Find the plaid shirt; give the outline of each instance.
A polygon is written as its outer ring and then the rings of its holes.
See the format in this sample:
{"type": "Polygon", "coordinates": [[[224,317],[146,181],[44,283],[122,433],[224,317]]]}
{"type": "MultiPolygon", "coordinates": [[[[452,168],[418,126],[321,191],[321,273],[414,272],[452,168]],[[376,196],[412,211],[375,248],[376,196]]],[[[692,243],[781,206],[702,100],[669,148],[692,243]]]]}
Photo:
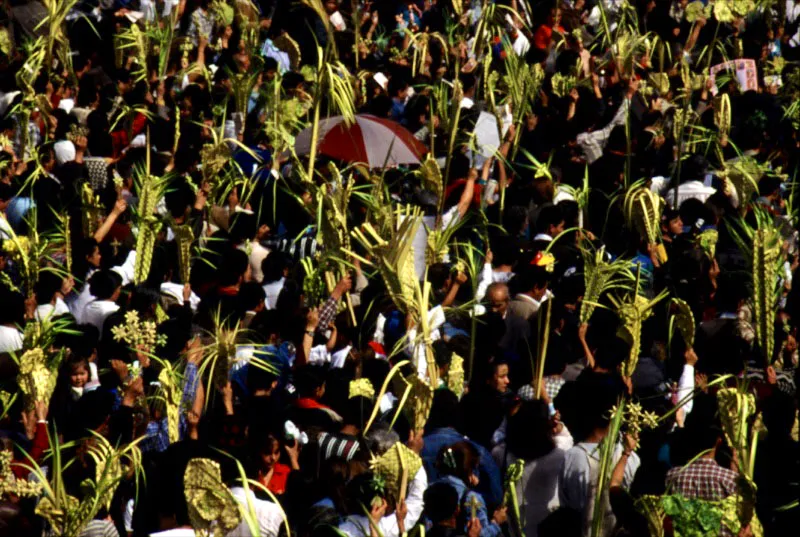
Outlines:
{"type": "MultiPolygon", "coordinates": [[[[544,377],[544,388],[550,401],[553,401],[558,394],[561,388],[565,383],[564,379],[559,376],[557,377],[544,377]]],[[[521,399],[528,400],[534,400],[534,389],[532,385],[528,384],[519,388],[517,394],[521,399]]]]}
{"type": "MultiPolygon", "coordinates": [[[[184,379],[183,392],[179,416],[179,430],[181,439],[184,435],[186,430],[186,420],[184,411],[193,405],[197,391],[199,378],[197,365],[193,363],[187,363],[184,373],[184,379]]],[[[168,421],[166,417],[164,419],[149,422],[146,427],[145,437],[141,442],[140,447],[143,452],[151,451],[162,452],[170,446],[168,428],[168,421]]]]}
{"type": "Polygon", "coordinates": [[[736,473],[717,464],[713,459],[701,458],[684,467],[673,468],[667,473],[666,482],[668,490],[691,499],[699,499],[709,501],[719,501],[737,492],[736,473]]]}
{"type": "Polygon", "coordinates": [[[329,325],[334,321],[338,311],[338,300],[333,297],[329,297],[327,301],[320,307],[318,319],[319,319],[318,326],[318,331],[323,331],[327,330],[329,325]]]}

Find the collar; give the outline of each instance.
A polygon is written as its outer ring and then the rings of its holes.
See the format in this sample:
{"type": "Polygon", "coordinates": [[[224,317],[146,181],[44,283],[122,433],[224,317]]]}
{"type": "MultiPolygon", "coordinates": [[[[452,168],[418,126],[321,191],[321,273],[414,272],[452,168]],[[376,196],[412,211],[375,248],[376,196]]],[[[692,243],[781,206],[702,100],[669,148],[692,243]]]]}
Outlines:
{"type": "Polygon", "coordinates": [[[539,240],[547,241],[549,242],[553,241],[553,238],[549,235],[544,233],[540,233],[536,235],[535,235],[533,239],[534,241],[539,240]]]}
{"type": "Polygon", "coordinates": [[[719,320],[720,319],[738,319],[738,315],[736,313],[730,312],[723,312],[718,315],[719,320]]]}
{"type": "Polygon", "coordinates": [[[296,407],[304,409],[328,409],[328,407],[311,398],[298,398],[296,402],[296,407]]]}

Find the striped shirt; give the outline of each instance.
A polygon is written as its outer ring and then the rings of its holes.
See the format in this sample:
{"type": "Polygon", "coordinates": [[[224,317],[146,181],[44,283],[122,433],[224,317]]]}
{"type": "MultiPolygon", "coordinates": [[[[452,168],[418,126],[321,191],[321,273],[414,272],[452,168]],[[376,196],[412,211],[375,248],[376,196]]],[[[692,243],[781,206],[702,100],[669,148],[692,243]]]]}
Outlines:
{"type": "Polygon", "coordinates": [[[326,460],[335,457],[341,458],[350,461],[357,452],[360,446],[358,439],[356,437],[347,435],[337,435],[324,432],[319,435],[318,439],[318,443],[321,457],[326,460]]]}

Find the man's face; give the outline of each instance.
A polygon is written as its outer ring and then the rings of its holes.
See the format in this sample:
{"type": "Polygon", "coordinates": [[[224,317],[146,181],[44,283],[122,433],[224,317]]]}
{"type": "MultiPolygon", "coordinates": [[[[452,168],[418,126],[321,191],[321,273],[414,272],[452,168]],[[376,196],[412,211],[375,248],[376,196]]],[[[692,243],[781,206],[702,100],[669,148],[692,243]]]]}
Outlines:
{"type": "Polygon", "coordinates": [[[554,238],[564,231],[565,227],[565,223],[566,222],[562,221],[555,225],[551,225],[549,229],[548,235],[549,235],[554,238]]]}
{"type": "Polygon", "coordinates": [[[488,295],[489,308],[492,312],[500,314],[502,316],[506,315],[509,299],[507,291],[500,289],[495,289],[488,295]]]}

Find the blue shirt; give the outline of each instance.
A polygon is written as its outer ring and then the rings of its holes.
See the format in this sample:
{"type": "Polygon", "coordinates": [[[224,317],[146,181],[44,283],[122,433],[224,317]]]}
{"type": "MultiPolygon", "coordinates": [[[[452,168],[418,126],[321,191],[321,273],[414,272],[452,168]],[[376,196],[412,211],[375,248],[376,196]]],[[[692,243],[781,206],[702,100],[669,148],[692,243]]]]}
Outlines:
{"type": "MultiPolygon", "coordinates": [[[[502,530],[499,525],[489,520],[486,503],[481,495],[475,491],[469,489],[462,480],[454,476],[449,475],[441,478],[438,482],[443,482],[452,486],[456,491],[458,495],[461,507],[463,513],[466,513],[466,522],[468,523],[471,517],[472,506],[473,500],[476,505],[476,516],[480,522],[481,526],[480,537],[498,537],[502,535],[502,530]]],[[[464,532],[468,531],[465,523],[464,532]]]]}
{"type": "MultiPolygon", "coordinates": [[[[439,451],[443,448],[468,439],[453,428],[438,428],[425,435],[423,448],[420,454],[430,484],[440,477],[435,467],[436,461],[439,451]]],[[[470,441],[479,453],[479,462],[478,466],[479,476],[479,483],[477,489],[490,504],[498,505],[502,502],[503,494],[502,481],[500,471],[490,453],[482,446],[470,441]]]]}

